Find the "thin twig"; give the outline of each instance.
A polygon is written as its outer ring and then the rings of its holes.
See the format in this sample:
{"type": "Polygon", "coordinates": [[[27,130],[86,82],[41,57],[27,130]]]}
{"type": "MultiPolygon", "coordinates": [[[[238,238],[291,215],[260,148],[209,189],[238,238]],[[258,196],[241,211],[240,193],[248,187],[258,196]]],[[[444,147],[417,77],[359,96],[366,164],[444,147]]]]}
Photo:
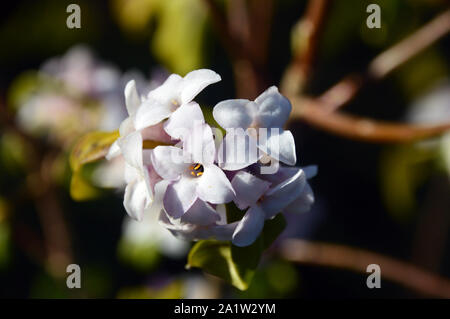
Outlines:
{"type": "Polygon", "coordinates": [[[312,242],[301,240],[292,239],[284,242],[281,246],[280,253],[282,257],[292,262],[345,269],[365,273],[368,265],[373,264],[379,265],[381,270],[381,279],[385,278],[421,293],[435,297],[446,298],[450,298],[450,281],[443,277],[428,272],[408,263],[376,253],[360,249],[334,244],[312,242]]]}
{"type": "Polygon", "coordinates": [[[323,106],[329,111],[334,111],[341,107],[354,98],[364,84],[371,81],[381,79],[400,66],[444,36],[450,31],[450,9],[436,17],[406,38],[380,54],[371,61],[364,75],[348,76],[329,89],[317,98],[324,102],[323,106]]]}
{"type": "Polygon", "coordinates": [[[294,96],[288,96],[293,104],[293,109],[291,119],[296,120],[300,120],[325,131],[334,134],[352,139],[369,142],[384,143],[398,143],[409,142],[440,135],[450,129],[450,123],[442,125],[428,126],[411,125],[377,121],[372,119],[346,114],[342,112],[335,112],[331,113],[325,109],[320,101],[308,99],[304,99],[294,96]]]}
{"type": "Polygon", "coordinates": [[[286,70],[282,80],[281,87],[284,92],[291,94],[297,94],[301,92],[310,76],[317,54],[319,39],[324,27],[325,18],[329,8],[331,0],[309,0],[305,14],[295,27],[298,40],[297,48],[295,52],[291,63],[286,70]]]}

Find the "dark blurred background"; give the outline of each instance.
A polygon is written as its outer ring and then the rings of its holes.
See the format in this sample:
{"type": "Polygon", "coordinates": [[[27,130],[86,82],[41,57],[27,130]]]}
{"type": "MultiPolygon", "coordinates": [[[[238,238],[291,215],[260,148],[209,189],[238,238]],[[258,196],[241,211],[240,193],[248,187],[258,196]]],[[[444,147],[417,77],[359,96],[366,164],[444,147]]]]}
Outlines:
{"type": "MultiPolygon", "coordinates": [[[[223,99],[235,97],[238,90],[232,63],[220,40],[207,6],[200,0],[146,0],[76,1],[81,9],[81,29],[68,29],[66,7],[74,1],[10,1],[1,12],[0,27],[0,94],[1,112],[9,112],[9,122],[1,127],[0,148],[0,297],[99,297],[133,297],[154,298],[201,297],[322,298],[369,297],[403,298],[425,296],[382,278],[382,289],[367,289],[366,274],[317,266],[298,265],[273,256],[264,259],[249,290],[242,293],[197,270],[185,270],[186,253],[166,254],[163,243],[151,243],[128,234],[120,191],[102,189],[96,196],[82,202],[74,201],[70,195],[70,171],[66,159],[78,131],[62,134],[50,125],[37,132],[21,127],[31,119],[20,120],[20,109],[43,91],[55,94],[49,87],[55,73],[42,77],[43,64],[51,58],[65,56],[70,49],[81,44],[92,52],[95,66],[104,62],[113,66],[118,73],[137,72],[149,83],[174,72],[183,75],[191,70],[204,67],[212,69],[221,74],[223,80],[198,96],[202,106],[211,107],[223,99]],[[65,284],[66,273],[59,268],[68,259],[82,268],[82,289],[68,290],[65,284]],[[60,212],[56,218],[52,210],[56,204],[60,212]],[[36,169],[35,162],[48,163],[36,169]],[[61,235],[64,243],[54,243],[61,235]]],[[[303,122],[296,122],[289,125],[296,139],[298,165],[318,165],[319,173],[311,182],[317,201],[310,212],[290,218],[286,236],[341,244],[373,251],[409,262],[435,274],[450,277],[450,251],[448,233],[450,206],[450,143],[446,135],[421,142],[389,144],[360,142],[332,135],[303,122]]],[[[448,7],[447,1],[401,0],[344,1],[336,0],[331,4],[325,20],[310,81],[304,93],[317,96],[348,74],[362,71],[372,58],[414,31],[448,7]],[[368,3],[378,3],[381,8],[382,29],[368,29],[365,25],[368,3]]],[[[346,108],[346,112],[386,121],[405,122],[450,121],[449,82],[450,37],[446,36],[383,79],[367,85],[346,108]],[[434,95],[444,95],[438,107],[431,107],[434,95]]],[[[292,30],[305,11],[307,1],[281,0],[272,2],[264,80],[269,85],[278,85],[292,55],[292,30]]],[[[97,124],[84,124],[84,117],[75,112],[68,117],[78,126],[95,129],[97,124]]],[[[99,105],[105,104],[102,93],[85,93],[99,105]]],[[[240,25],[241,15],[231,15],[231,24],[240,25]]],[[[221,9],[228,8],[228,1],[216,1],[221,9]]],[[[123,83],[118,81],[118,96],[122,99],[123,83]]],[[[39,116],[28,111],[32,119],[39,116]]]]}

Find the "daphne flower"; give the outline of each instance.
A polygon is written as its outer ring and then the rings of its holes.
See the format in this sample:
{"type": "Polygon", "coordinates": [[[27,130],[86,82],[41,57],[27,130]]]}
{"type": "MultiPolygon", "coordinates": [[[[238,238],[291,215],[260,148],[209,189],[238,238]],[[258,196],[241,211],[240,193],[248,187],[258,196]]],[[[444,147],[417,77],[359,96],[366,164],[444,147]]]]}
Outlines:
{"type": "Polygon", "coordinates": [[[174,74],[170,75],[166,81],[159,87],[149,93],[145,103],[137,112],[134,122],[136,129],[142,129],[156,124],[167,118],[181,106],[190,102],[206,87],[221,80],[221,77],[213,71],[206,69],[201,69],[190,72],[184,77],[174,74]]]}
{"type": "Polygon", "coordinates": [[[211,129],[207,124],[199,123],[186,138],[183,142],[183,149],[172,146],[159,146],[154,149],[152,153],[152,162],[156,172],[164,179],[170,181],[163,199],[164,208],[171,217],[176,218],[180,218],[184,214],[193,206],[197,199],[214,204],[222,204],[231,201],[234,195],[233,189],[225,174],[219,167],[214,164],[215,154],[215,146],[211,129]]]}
{"type": "Polygon", "coordinates": [[[200,200],[197,200],[191,207],[181,218],[177,219],[173,218],[163,210],[161,211],[159,219],[160,223],[172,233],[176,237],[186,240],[196,240],[213,238],[217,240],[230,241],[235,230],[239,222],[227,223],[226,210],[225,205],[217,205],[216,208],[209,204],[200,200]],[[203,216],[218,216],[213,218],[204,219],[203,216]]]}
{"type": "Polygon", "coordinates": [[[246,171],[240,171],[232,178],[232,185],[236,192],[235,202],[238,208],[243,210],[249,208],[237,226],[233,234],[232,239],[233,244],[240,246],[247,246],[253,243],[262,231],[265,219],[270,219],[280,212],[291,212],[296,210],[295,204],[299,206],[297,211],[303,211],[309,207],[314,199],[312,195],[311,189],[306,181],[307,177],[304,170],[297,168],[281,167],[277,173],[272,175],[260,175],[264,177],[270,176],[269,180],[257,177],[246,171]]]}
{"type": "MultiPolygon", "coordinates": [[[[215,106],[213,112],[214,119],[229,133],[225,136],[221,150],[229,151],[238,147],[239,151],[249,155],[243,160],[236,161],[234,156],[229,156],[229,153],[225,158],[221,152],[220,164],[223,169],[232,170],[237,170],[248,166],[254,163],[265,154],[269,154],[273,158],[286,164],[295,166],[296,160],[294,139],[290,131],[283,130],[283,126],[286,122],[289,116],[291,109],[291,104],[285,97],[280,94],[275,86],[272,86],[253,101],[242,99],[222,101],[215,106]],[[260,152],[252,149],[252,145],[256,145],[260,152]]],[[[235,153],[233,155],[239,155],[235,153]]]]}

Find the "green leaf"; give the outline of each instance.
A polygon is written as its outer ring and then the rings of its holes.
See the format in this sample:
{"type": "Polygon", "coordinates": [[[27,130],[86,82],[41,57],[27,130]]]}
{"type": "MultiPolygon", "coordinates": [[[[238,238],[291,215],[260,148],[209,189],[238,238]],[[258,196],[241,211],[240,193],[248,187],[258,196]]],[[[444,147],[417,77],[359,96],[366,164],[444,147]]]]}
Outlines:
{"type": "Polygon", "coordinates": [[[88,163],[93,162],[102,158],[106,155],[112,143],[119,137],[119,131],[109,132],[105,132],[95,131],[87,134],[81,137],[72,149],[69,160],[71,169],[75,172],[79,170],[81,166],[88,163]]]}
{"type": "Polygon", "coordinates": [[[268,248],[279,235],[285,227],[285,221],[282,215],[278,214],[275,218],[266,222],[262,233],[252,245],[245,247],[237,247],[228,242],[212,240],[203,240],[196,243],[191,250],[188,256],[187,268],[195,267],[203,269],[207,273],[217,276],[241,290],[248,289],[258,265],[263,251],[268,248]]]}
{"type": "Polygon", "coordinates": [[[84,165],[100,160],[106,155],[112,143],[119,137],[119,131],[109,132],[103,132],[95,131],[87,134],[81,137],[72,149],[69,159],[70,166],[72,170],[72,174],[70,186],[70,194],[73,199],[79,201],[88,200],[97,197],[100,193],[99,189],[91,185],[89,181],[85,179],[82,173],[82,169],[84,165]]]}
{"type": "Polygon", "coordinates": [[[77,201],[83,201],[93,199],[100,195],[100,190],[90,184],[90,182],[85,179],[81,173],[81,170],[76,170],[78,171],[73,172],[71,179],[70,188],[70,194],[72,198],[77,201]]]}

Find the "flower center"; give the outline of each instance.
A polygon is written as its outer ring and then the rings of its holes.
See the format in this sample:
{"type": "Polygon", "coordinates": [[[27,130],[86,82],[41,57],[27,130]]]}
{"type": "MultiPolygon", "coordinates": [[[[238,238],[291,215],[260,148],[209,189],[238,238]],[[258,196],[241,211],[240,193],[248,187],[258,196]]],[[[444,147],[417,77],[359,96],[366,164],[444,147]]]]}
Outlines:
{"type": "Polygon", "coordinates": [[[195,163],[189,166],[190,175],[191,175],[195,177],[199,177],[203,175],[204,169],[203,165],[202,165],[199,163],[195,163]]]}

